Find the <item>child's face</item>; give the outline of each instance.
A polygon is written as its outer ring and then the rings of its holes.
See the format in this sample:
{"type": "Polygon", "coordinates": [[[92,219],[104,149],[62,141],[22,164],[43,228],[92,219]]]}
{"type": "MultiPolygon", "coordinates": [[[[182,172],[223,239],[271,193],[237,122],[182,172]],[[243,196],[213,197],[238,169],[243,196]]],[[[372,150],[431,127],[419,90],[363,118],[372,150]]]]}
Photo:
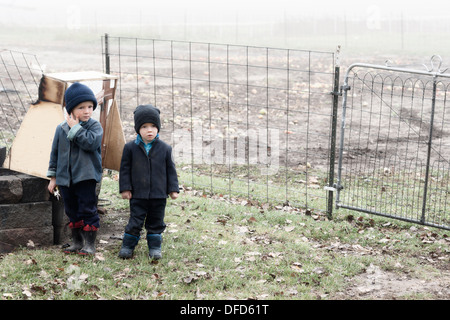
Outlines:
{"type": "Polygon", "coordinates": [[[84,121],[83,122],[87,121],[91,118],[93,111],[93,102],[89,101],[85,101],[76,106],[72,111],[72,116],[73,116],[80,121],[84,121]]]}
{"type": "Polygon", "coordinates": [[[151,142],[157,136],[158,132],[158,130],[155,124],[149,123],[145,123],[140,127],[139,132],[139,133],[144,142],[147,143],[151,142]]]}

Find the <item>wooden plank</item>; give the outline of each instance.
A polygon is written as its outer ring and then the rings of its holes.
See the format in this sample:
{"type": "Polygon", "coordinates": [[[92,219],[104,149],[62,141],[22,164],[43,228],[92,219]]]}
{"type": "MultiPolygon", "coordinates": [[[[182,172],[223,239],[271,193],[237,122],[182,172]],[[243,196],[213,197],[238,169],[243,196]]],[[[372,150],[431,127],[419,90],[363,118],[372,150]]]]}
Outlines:
{"type": "Polygon", "coordinates": [[[125,143],[125,139],[119,111],[114,97],[117,77],[93,71],[75,72],[46,74],[42,77],[38,103],[31,105],[21,124],[4,164],[4,168],[47,179],[46,175],[48,168],[52,143],[56,127],[64,121],[64,92],[68,82],[89,81],[105,81],[103,90],[99,95],[99,103],[107,104],[108,100],[113,99],[110,109],[101,125],[104,129],[104,136],[102,150],[103,168],[119,171],[123,147],[125,143]],[[106,80],[114,80],[114,88],[109,88],[111,82],[106,80]]]}
{"type": "Polygon", "coordinates": [[[63,81],[57,80],[59,79],[50,78],[44,75],[41,79],[39,87],[39,96],[38,101],[46,101],[54,103],[64,105],[64,95],[67,88],[67,83],[63,81]]]}
{"type": "Polygon", "coordinates": [[[93,71],[82,71],[78,72],[72,72],[58,73],[54,73],[46,74],[45,76],[64,81],[68,82],[72,82],[89,81],[99,80],[118,79],[118,76],[116,76],[99,72],[93,71]]]}
{"type": "Polygon", "coordinates": [[[57,125],[64,121],[64,114],[61,105],[50,102],[41,101],[34,105],[31,105],[23,120],[11,147],[9,154],[4,163],[4,167],[21,172],[47,179],[46,175],[48,168],[52,143],[57,125]]]}

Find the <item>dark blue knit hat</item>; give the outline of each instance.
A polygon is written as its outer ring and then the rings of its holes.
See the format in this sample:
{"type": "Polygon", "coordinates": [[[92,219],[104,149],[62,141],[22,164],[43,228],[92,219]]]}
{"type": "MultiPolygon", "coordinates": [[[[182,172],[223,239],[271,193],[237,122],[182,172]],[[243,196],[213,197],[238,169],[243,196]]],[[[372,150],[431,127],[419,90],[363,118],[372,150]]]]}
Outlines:
{"type": "Polygon", "coordinates": [[[94,105],[94,111],[97,105],[97,101],[95,96],[93,92],[90,88],[83,84],[76,82],[71,85],[65,92],[65,100],[67,113],[70,114],[75,107],[79,104],[86,101],[92,101],[94,105]]]}
{"type": "Polygon", "coordinates": [[[159,133],[161,127],[160,116],[160,110],[150,104],[146,104],[148,105],[140,105],[135,109],[134,114],[135,130],[138,134],[139,133],[140,127],[145,123],[153,123],[157,128],[159,133]]]}

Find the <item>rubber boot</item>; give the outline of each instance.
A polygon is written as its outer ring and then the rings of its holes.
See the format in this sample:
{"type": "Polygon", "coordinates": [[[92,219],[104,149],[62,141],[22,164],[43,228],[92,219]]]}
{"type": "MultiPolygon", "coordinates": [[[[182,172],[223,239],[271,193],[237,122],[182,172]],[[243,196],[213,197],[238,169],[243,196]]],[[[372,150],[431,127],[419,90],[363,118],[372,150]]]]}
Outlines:
{"type": "Polygon", "coordinates": [[[71,228],[72,238],[72,244],[68,247],[64,249],[65,254],[66,253],[75,253],[82,249],[84,244],[84,241],[82,233],[83,222],[81,221],[73,224],[72,221],[69,225],[70,230],[71,228]]]}
{"type": "Polygon", "coordinates": [[[149,250],[149,257],[152,259],[157,260],[162,258],[161,247],[162,242],[162,238],[161,234],[147,234],[147,242],[149,250]]]}
{"type": "Polygon", "coordinates": [[[95,254],[96,248],[95,250],[95,245],[97,233],[98,228],[94,227],[95,226],[86,225],[82,230],[82,235],[84,239],[85,243],[83,247],[79,252],[79,254],[84,255],[91,255],[95,254]]]}
{"type": "Polygon", "coordinates": [[[125,233],[124,234],[122,244],[122,246],[120,250],[118,255],[120,258],[127,259],[132,258],[134,250],[140,239],[140,237],[125,233]]]}

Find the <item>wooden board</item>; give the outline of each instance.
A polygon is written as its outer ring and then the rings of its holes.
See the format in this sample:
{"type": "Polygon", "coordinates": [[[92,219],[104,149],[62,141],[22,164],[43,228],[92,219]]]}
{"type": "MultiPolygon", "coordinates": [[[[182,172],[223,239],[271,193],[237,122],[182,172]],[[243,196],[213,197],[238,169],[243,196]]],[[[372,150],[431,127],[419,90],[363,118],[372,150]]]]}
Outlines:
{"type": "MultiPolygon", "coordinates": [[[[38,103],[30,106],[24,118],[11,147],[9,154],[5,160],[4,167],[16,171],[47,179],[46,175],[48,168],[52,143],[56,127],[64,121],[64,94],[68,82],[100,80],[114,80],[118,77],[92,71],[86,72],[75,72],[47,74],[42,77],[39,92],[39,99],[38,103]]],[[[102,164],[103,168],[119,171],[123,147],[125,143],[125,139],[119,111],[115,100],[113,91],[111,97],[113,101],[107,116],[104,131],[104,139],[102,149],[102,164]]]]}
{"type": "Polygon", "coordinates": [[[48,77],[44,75],[40,80],[39,91],[39,96],[38,101],[43,101],[52,102],[57,104],[64,105],[64,95],[67,88],[67,83],[60,80],[48,77]]]}
{"type": "Polygon", "coordinates": [[[105,74],[100,72],[92,71],[82,71],[80,72],[75,72],[53,73],[47,74],[44,76],[67,82],[73,82],[90,81],[99,80],[118,79],[118,77],[113,75],[105,74]]]}
{"type": "Polygon", "coordinates": [[[25,173],[47,179],[46,175],[48,168],[52,143],[57,125],[64,121],[64,114],[61,105],[51,102],[41,101],[34,105],[31,105],[23,120],[11,147],[9,154],[5,160],[4,167],[8,168],[12,170],[25,173]]]}

